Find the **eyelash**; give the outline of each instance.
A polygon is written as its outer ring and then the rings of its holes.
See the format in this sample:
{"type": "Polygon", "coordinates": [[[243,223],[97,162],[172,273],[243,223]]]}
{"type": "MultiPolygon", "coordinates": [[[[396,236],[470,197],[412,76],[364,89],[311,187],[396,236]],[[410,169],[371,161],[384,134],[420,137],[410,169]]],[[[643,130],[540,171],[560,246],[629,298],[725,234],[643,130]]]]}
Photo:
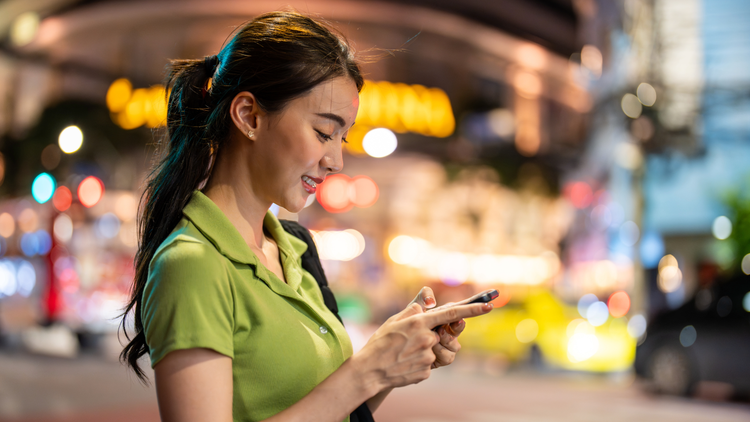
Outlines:
{"type": "MultiPolygon", "coordinates": [[[[329,141],[333,139],[331,135],[325,134],[325,133],[321,131],[316,129],[315,131],[317,132],[319,136],[323,138],[325,141],[329,141]]],[[[348,143],[348,142],[345,137],[342,137],[342,143],[348,143]]]]}

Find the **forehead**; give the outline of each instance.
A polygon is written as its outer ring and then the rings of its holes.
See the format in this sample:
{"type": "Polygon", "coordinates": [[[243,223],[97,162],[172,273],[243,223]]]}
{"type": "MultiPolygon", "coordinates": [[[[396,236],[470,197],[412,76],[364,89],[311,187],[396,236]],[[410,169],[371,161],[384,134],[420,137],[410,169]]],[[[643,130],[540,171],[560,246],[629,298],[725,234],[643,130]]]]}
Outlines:
{"type": "Polygon", "coordinates": [[[359,104],[359,95],[354,81],[347,77],[338,77],[322,83],[313,88],[308,94],[298,99],[297,104],[300,107],[313,114],[322,113],[333,113],[339,115],[346,120],[349,124],[353,123],[359,104]]]}

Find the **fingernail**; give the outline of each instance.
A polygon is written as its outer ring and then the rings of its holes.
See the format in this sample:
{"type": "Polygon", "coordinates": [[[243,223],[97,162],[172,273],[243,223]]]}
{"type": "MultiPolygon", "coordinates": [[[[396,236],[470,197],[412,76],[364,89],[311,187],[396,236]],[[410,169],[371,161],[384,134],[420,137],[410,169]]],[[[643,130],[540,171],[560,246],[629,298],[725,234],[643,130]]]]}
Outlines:
{"type": "Polygon", "coordinates": [[[489,311],[493,309],[494,307],[495,306],[491,303],[485,303],[484,306],[484,310],[489,311]]]}
{"type": "Polygon", "coordinates": [[[434,307],[436,304],[436,302],[434,298],[430,297],[428,297],[424,298],[425,307],[434,307]]]}

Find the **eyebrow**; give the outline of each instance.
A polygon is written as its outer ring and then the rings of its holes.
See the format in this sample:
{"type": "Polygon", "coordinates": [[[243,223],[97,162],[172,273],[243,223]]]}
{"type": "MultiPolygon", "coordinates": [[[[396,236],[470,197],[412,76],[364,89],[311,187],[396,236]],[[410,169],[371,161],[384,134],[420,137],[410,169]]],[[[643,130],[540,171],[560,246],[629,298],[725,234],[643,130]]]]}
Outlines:
{"type": "Polygon", "coordinates": [[[345,121],[341,116],[331,113],[316,113],[316,115],[325,118],[335,121],[340,127],[344,127],[345,125],[345,121]]]}

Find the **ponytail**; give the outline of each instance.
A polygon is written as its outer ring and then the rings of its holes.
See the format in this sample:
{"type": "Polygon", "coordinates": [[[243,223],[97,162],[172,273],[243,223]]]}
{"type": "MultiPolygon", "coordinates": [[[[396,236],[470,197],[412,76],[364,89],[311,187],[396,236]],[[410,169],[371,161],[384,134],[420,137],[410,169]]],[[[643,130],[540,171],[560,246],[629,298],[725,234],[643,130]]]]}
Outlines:
{"type": "Polygon", "coordinates": [[[326,27],[310,18],[295,12],[272,12],[258,17],[239,29],[230,42],[223,47],[219,55],[197,60],[172,60],[166,83],[168,92],[167,131],[161,150],[162,157],[149,175],[141,200],[141,211],[138,219],[139,247],[135,257],[135,278],[130,300],[124,310],[121,326],[129,341],[119,358],[134,370],[139,379],[145,382],[146,378],[137,360],[149,351],[140,314],[142,299],[150,263],[156,251],[182,218],[182,211],[196,189],[200,189],[209,176],[213,158],[227,139],[232,122],[230,115],[231,102],[238,93],[245,91],[253,93],[260,107],[270,113],[278,112],[290,101],[304,95],[319,84],[338,76],[350,76],[360,91],[365,82],[346,42],[326,27]],[[130,312],[134,313],[135,336],[131,338],[127,332],[126,319],[130,312]]]}
{"type": "Polygon", "coordinates": [[[132,368],[140,380],[145,382],[145,375],[138,363],[138,359],[149,352],[146,342],[140,313],[143,293],[148,276],[148,270],[150,262],[160,244],[165,240],[182,217],[182,210],[190,199],[194,190],[208,177],[212,154],[216,147],[207,135],[206,122],[210,112],[210,96],[207,90],[208,79],[212,76],[217,63],[217,56],[209,56],[202,60],[172,60],[167,80],[168,106],[166,144],[161,146],[163,156],[149,175],[146,187],[141,197],[141,212],[138,219],[139,247],[135,257],[135,278],[130,300],[125,308],[121,326],[129,342],[120,354],[120,359],[132,368]],[[134,310],[135,335],[131,340],[125,325],[127,315],[134,310]]]}

